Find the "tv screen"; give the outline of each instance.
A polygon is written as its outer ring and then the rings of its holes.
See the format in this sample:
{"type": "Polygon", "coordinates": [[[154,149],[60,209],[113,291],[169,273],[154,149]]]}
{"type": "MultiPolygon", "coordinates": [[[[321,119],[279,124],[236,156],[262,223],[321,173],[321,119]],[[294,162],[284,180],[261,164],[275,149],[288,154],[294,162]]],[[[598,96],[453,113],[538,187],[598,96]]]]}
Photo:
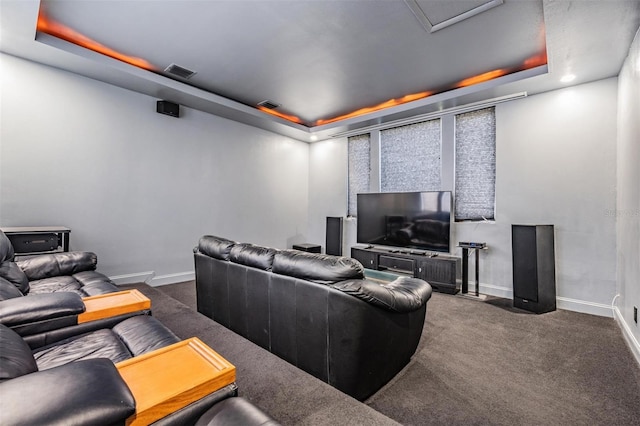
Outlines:
{"type": "Polygon", "coordinates": [[[357,243],[419,249],[429,251],[450,252],[450,227],[452,200],[452,195],[450,191],[434,191],[430,192],[381,193],[366,193],[357,195],[357,243]]]}

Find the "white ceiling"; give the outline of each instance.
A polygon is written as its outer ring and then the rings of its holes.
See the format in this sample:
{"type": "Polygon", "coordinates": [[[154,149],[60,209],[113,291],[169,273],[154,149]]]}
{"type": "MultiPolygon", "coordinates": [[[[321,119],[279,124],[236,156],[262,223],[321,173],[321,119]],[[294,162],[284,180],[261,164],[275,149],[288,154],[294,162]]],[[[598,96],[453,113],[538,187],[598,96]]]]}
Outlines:
{"type": "Polygon", "coordinates": [[[145,59],[154,71],[141,69],[41,32],[35,33],[40,0],[0,0],[1,51],[19,56],[167,100],[307,141],[314,135],[322,139],[341,132],[523,91],[533,94],[562,87],[560,79],[567,71],[576,75],[573,85],[617,75],[640,23],[640,2],[636,0],[585,1],[489,0],[412,0],[221,1],[121,0],[117,1],[45,0],[41,5],[48,18],[120,53],[145,59]],[[421,92],[434,93],[406,104],[324,124],[320,120],[331,120],[360,109],[421,92]],[[256,104],[266,99],[282,105],[274,111],[298,117],[301,125],[258,111],[256,104]],[[467,87],[457,88],[462,80],[495,70],[504,70],[505,76],[467,87]],[[171,76],[163,70],[172,63],[198,72],[189,80],[171,76]],[[462,14],[479,7],[482,13],[458,21],[462,14]],[[540,57],[546,53],[549,66],[541,65],[540,57]]]}

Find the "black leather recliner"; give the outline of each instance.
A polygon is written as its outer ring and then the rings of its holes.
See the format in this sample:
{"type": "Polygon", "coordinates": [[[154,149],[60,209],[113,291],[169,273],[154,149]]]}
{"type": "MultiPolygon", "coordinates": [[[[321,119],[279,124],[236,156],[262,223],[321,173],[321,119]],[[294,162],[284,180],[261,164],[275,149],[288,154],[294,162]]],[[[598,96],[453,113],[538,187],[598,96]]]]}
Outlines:
{"type": "MultiPolygon", "coordinates": [[[[49,337],[59,339],[46,345],[29,344],[13,330],[0,323],[0,407],[3,424],[72,424],[76,425],[113,424],[125,424],[128,418],[136,412],[136,402],[130,390],[115,367],[115,363],[179,342],[179,338],[150,315],[138,315],[120,322],[112,327],[84,333],[81,327],[68,327],[66,334],[72,328],[78,334],[62,339],[55,335],[49,337]]],[[[197,424],[202,426],[237,425],[278,425],[268,415],[244,399],[234,398],[234,402],[224,402],[229,398],[238,396],[237,384],[232,383],[156,421],[154,425],[180,425],[197,424]]],[[[6,306],[16,300],[1,302],[6,306]]]]}
{"type": "Polygon", "coordinates": [[[0,230],[0,278],[3,278],[14,286],[18,292],[0,288],[0,300],[27,295],[58,292],[74,292],[83,297],[91,296],[119,291],[118,287],[106,276],[96,271],[97,257],[95,253],[89,252],[74,252],[52,253],[28,257],[14,262],[15,253],[10,241],[4,233],[0,230]]]}
{"type": "MultiPolygon", "coordinates": [[[[135,413],[136,402],[129,388],[120,375],[114,363],[176,342],[179,338],[150,316],[139,316],[126,320],[112,329],[82,335],[33,350],[14,331],[0,324],[0,406],[3,424],[25,424],[124,425],[129,417],[135,413]]],[[[278,425],[269,416],[245,400],[217,405],[227,399],[239,395],[236,384],[232,383],[153,423],[155,425],[184,425],[193,424],[213,426],[220,425],[278,425]]]]}
{"type": "Polygon", "coordinates": [[[4,324],[0,324],[0,340],[3,350],[2,356],[3,372],[0,380],[12,379],[25,374],[44,370],[84,359],[99,358],[106,358],[115,363],[179,342],[179,338],[155,318],[148,315],[137,315],[119,322],[111,327],[85,332],[81,329],[76,329],[76,334],[51,341],[41,346],[33,342],[29,344],[16,332],[4,324]],[[15,370],[10,367],[16,365],[15,359],[21,358],[19,365],[28,366],[28,370],[15,370]]]}
{"type": "MultiPolygon", "coordinates": [[[[38,294],[25,297],[0,298],[0,323],[10,328],[21,336],[31,347],[39,347],[76,335],[114,326],[128,318],[139,315],[150,315],[151,311],[147,309],[136,310],[130,312],[89,321],[80,321],[80,315],[85,313],[85,303],[79,294],[71,292],[57,292],[48,294],[38,294]]],[[[19,292],[14,286],[0,277],[0,294],[4,293],[19,292]]]]}

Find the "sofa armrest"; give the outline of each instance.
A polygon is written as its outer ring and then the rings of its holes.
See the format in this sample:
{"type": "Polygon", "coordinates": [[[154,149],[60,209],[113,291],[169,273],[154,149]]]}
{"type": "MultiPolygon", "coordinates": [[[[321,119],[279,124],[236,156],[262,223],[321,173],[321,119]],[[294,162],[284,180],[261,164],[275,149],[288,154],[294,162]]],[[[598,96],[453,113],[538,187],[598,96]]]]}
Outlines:
{"type": "Polygon", "coordinates": [[[75,362],[47,370],[36,372],[0,383],[0,401],[2,401],[2,421],[7,424],[58,424],[91,425],[102,424],[107,425],[120,424],[124,425],[127,418],[135,412],[135,401],[133,396],[112,362],[107,359],[94,359],[75,362]]]}
{"type": "Polygon", "coordinates": [[[39,294],[5,300],[0,302],[0,322],[5,325],[12,328],[24,325],[45,322],[49,320],[72,317],[72,323],[76,323],[77,316],[85,311],[85,306],[82,299],[78,294],[69,292],[58,292],[60,293],[39,294]]]}
{"type": "Polygon", "coordinates": [[[97,255],[92,252],[65,252],[61,253],[55,253],[33,256],[16,262],[22,271],[26,274],[27,278],[31,281],[66,275],[72,275],[79,272],[86,271],[95,270],[97,263],[97,255]]]}
{"type": "Polygon", "coordinates": [[[414,311],[418,309],[430,299],[432,292],[432,288],[427,282],[420,279],[408,277],[400,277],[393,281],[388,283],[381,283],[366,279],[360,280],[346,280],[330,286],[379,307],[387,310],[401,313],[414,311]]]}

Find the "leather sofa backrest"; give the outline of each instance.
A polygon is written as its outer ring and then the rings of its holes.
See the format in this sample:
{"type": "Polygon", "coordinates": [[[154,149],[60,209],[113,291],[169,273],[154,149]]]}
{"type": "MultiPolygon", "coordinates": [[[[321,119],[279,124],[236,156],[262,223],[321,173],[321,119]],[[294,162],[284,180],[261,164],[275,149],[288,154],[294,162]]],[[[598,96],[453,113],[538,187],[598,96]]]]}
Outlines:
{"type": "Polygon", "coordinates": [[[350,279],[364,279],[364,268],[357,260],[350,258],[304,252],[296,250],[285,250],[275,254],[273,264],[273,272],[277,274],[284,275],[311,281],[322,284],[331,284],[350,279]]]}
{"type": "Polygon", "coordinates": [[[0,360],[0,382],[18,377],[38,371],[37,365],[30,348],[24,340],[15,332],[4,325],[0,324],[0,360]]]}
{"type": "Polygon", "coordinates": [[[16,262],[19,267],[27,277],[29,281],[41,280],[42,279],[70,275],[85,271],[92,271],[96,269],[97,263],[97,255],[92,252],[76,251],[78,252],[67,252],[29,257],[25,259],[16,262]]]}
{"type": "Polygon", "coordinates": [[[273,260],[277,251],[276,249],[264,247],[246,243],[242,243],[240,244],[235,244],[230,251],[230,260],[235,263],[256,268],[267,271],[272,270],[273,260]]]}
{"type": "Polygon", "coordinates": [[[229,260],[231,248],[236,244],[236,242],[223,238],[210,235],[205,235],[199,239],[198,249],[200,252],[216,259],[225,260],[229,260]]]}

